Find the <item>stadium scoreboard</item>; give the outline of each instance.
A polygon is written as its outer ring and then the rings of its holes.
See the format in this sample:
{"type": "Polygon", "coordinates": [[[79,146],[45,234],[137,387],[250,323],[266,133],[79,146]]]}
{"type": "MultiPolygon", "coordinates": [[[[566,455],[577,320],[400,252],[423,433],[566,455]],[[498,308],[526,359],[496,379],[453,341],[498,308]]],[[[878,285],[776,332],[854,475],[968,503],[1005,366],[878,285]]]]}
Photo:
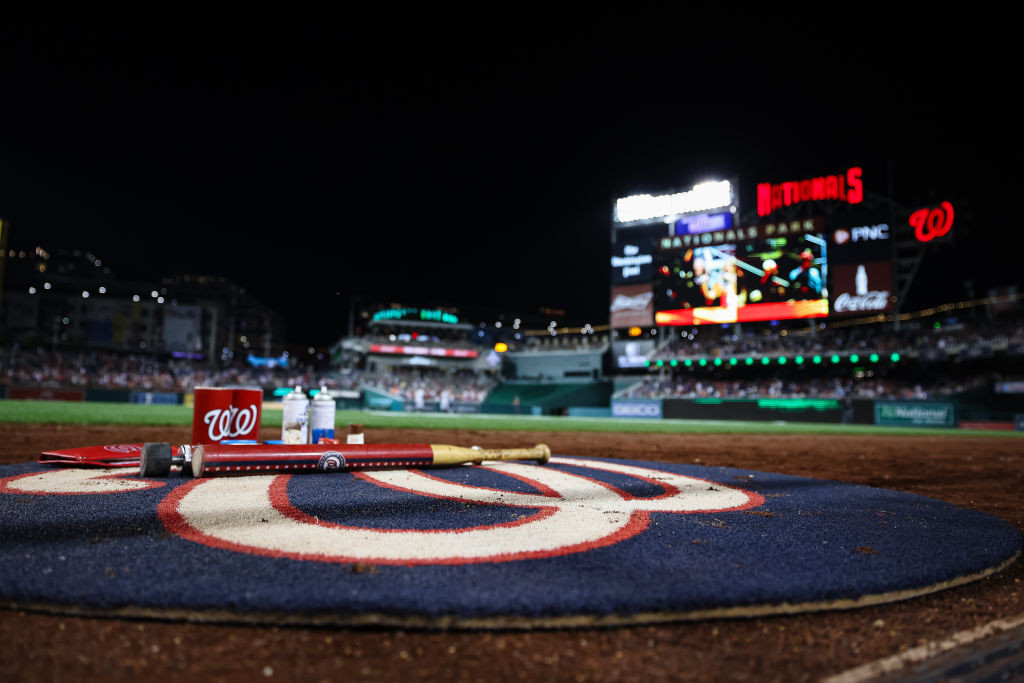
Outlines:
{"type": "MultiPolygon", "coordinates": [[[[735,181],[711,181],[682,192],[634,195],[616,200],[612,220],[610,328],[618,329],[858,316],[885,313],[894,307],[894,229],[889,212],[865,207],[864,173],[859,166],[805,180],[756,184],[757,218],[741,223],[735,181]]],[[[635,364],[634,349],[629,358],[623,366],[635,364]]]]}

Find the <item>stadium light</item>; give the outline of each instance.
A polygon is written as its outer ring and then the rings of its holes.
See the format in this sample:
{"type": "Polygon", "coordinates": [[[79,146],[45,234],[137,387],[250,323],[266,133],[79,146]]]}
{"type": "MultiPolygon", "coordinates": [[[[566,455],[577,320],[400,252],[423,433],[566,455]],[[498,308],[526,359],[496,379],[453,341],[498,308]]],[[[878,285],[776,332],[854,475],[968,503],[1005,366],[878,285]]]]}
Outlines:
{"type": "Polygon", "coordinates": [[[684,364],[688,368],[692,366],[693,361],[690,359],[685,359],[684,364]]]}
{"type": "Polygon", "coordinates": [[[787,364],[787,358],[784,356],[780,356],[778,359],[778,364],[783,365],[787,364]]]}
{"type": "Polygon", "coordinates": [[[890,360],[893,362],[898,362],[900,359],[900,354],[895,352],[890,355],[890,360]]]}
{"type": "Polygon", "coordinates": [[[656,361],[656,366],[659,368],[663,367],[664,363],[664,361],[659,359],[659,360],[656,361]]]}
{"type": "Polygon", "coordinates": [[[731,357],[733,358],[730,358],[730,365],[734,366],[737,365],[738,362],[736,358],[735,357],[731,357]]]}
{"type": "Polygon", "coordinates": [[[754,362],[752,357],[747,357],[745,360],[746,365],[752,365],[754,362]]]}
{"type": "Polygon", "coordinates": [[[833,354],[830,359],[833,364],[837,364],[840,362],[840,358],[837,354],[833,354]]]}
{"type": "Polygon", "coordinates": [[[804,360],[803,356],[801,355],[797,355],[794,360],[795,360],[795,363],[799,365],[803,364],[804,360]]]}
{"type": "Polygon", "coordinates": [[[720,357],[716,357],[714,361],[714,365],[717,366],[721,366],[722,364],[722,360],[720,357]]]}
{"type": "Polygon", "coordinates": [[[879,356],[877,353],[874,353],[870,354],[869,359],[872,363],[877,363],[879,360],[879,356]]]}
{"type": "Polygon", "coordinates": [[[707,360],[706,358],[702,358],[699,360],[699,364],[701,367],[705,367],[707,364],[707,360]]]}
{"type": "Polygon", "coordinates": [[[820,355],[814,355],[812,358],[812,362],[815,364],[819,364],[823,361],[820,355]]]}
{"type": "Polygon", "coordinates": [[[768,357],[762,357],[762,364],[766,366],[770,364],[770,358],[768,357]]]}
{"type": "Polygon", "coordinates": [[[617,199],[615,207],[615,221],[620,223],[661,218],[673,215],[706,211],[716,208],[730,206],[733,200],[731,183],[727,180],[698,183],[691,190],[672,194],[653,196],[649,194],[634,195],[617,199]]]}
{"type": "Polygon", "coordinates": [[[859,362],[859,355],[855,354],[850,354],[849,359],[851,363],[855,363],[859,362]]]}
{"type": "Polygon", "coordinates": [[[670,366],[674,368],[677,367],[678,364],[678,360],[676,359],[672,359],[670,362],[670,366]]]}

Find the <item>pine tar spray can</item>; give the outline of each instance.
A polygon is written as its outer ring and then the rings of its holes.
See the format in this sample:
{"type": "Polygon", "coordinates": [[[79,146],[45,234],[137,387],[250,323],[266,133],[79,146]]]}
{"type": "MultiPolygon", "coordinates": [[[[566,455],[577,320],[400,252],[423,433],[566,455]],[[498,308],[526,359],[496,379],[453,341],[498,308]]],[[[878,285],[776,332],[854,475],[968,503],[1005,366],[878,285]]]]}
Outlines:
{"type": "Polygon", "coordinates": [[[322,436],[333,440],[335,433],[335,426],[336,404],[334,399],[328,392],[326,388],[322,386],[319,392],[314,397],[311,403],[310,422],[310,428],[311,432],[310,443],[316,444],[322,436]]]}
{"type": "Polygon", "coordinates": [[[294,390],[283,397],[282,440],[284,444],[308,444],[309,400],[299,385],[294,390]]]}

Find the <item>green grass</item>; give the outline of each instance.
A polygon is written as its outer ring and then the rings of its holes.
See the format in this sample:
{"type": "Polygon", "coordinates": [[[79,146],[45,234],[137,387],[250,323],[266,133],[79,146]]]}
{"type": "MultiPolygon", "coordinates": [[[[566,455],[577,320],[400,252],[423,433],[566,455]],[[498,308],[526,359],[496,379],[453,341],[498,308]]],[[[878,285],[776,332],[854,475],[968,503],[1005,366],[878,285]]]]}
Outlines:
{"type": "MultiPolygon", "coordinates": [[[[343,426],[356,421],[368,428],[465,429],[482,430],[626,432],[649,433],[690,433],[830,435],[841,434],[866,435],[1023,437],[1023,432],[957,429],[940,429],[790,422],[678,420],[497,415],[487,414],[423,414],[381,411],[338,411],[336,424],[343,426]]],[[[191,406],[13,400],[0,399],[0,422],[17,423],[103,424],[188,426],[192,420],[191,406]]],[[[280,427],[281,410],[268,409],[263,412],[263,427],[280,427]]]]}

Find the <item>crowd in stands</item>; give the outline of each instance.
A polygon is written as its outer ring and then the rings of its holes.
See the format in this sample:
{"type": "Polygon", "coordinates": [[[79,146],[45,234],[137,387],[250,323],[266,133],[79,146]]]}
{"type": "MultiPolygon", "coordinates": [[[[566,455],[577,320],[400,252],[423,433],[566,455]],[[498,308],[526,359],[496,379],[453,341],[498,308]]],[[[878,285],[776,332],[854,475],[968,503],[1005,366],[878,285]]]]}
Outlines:
{"type": "MultiPolygon", "coordinates": [[[[756,356],[862,351],[895,352],[917,357],[908,363],[935,362],[929,372],[873,373],[857,378],[830,372],[749,373],[723,379],[669,369],[667,361],[659,371],[636,375],[636,382],[615,396],[634,398],[746,398],[750,397],[869,398],[879,397],[921,399],[953,394],[999,379],[989,369],[973,374],[942,371],[948,352],[959,352],[962,358],[982,357],[997,351],[1011,357],[1024,357],[1024,321],[1014,320],[1004,323],[920,325],[902,332],[868,325],[816,329],[812,335],[808,327],[786,331],[757,328],[744,332],[715,326],[671,331],[672,337],[649,356],[652,361],[703,357],[756,356]]],[[[222,368],[189,359],[158,359],[150,355],[110,352],[33,349],[16,347],[0,348],[0,383],[10,386],[129,390],[153,392],[189,393],[197,386],[326,387],[333,390],[358,390],[365,386],[416,405],[437,402],[481,402],[500,381],[499,371],[461,370],[415,367],[379,370],[371,363],[361,370],[315,370],[310,368],[252,367],[239,360],[222,368]]],[[[562,348],[552,342],[537,345],[539,350],[562,348]]],[[[594,335],[594,344],[607,344],[604,335],[594,335]]]]}
{"type": "Polygon", "coordinates": [[[240,363],[217,369],[192,360],[180,359],[159,360],[152,356],[94,351],[72,352],[40,349],[7,349],[0,352],[0,382],[7,385],[138,390],[162,392],[191,392],[196,386],[302,386],[339,385],[339,378],[328,374],[277,368],[254,368],[240,363]]]}
{"type": "MultiPolygon", "coordinates": [[[[950,352],[967,359],[990,357],[997,351],[1013,357],[1024,357],[1024,321],[1013,319],[1005,322],[988,321],[920,326],[899,331],[874,325],[839,327],[812,330],[808,327],[767,333],[759,328],[752,332],[738,333],[734,329],[714,327],[683,330],[650,354],[651,361],[708,357],[752,357],[844,353],[898,353],[912,358],[915,363],[947,362],[950,352]]],[[[810,398],[879,398],[924,400],[953,395],[1003,379],[999,373],[990,371],[945,373],[932,370],[910,379],[898,376],[833,377],[826,373],[738,379],[698,379],[685,373],[665,370],[641,378],[634,384],[616,393],[617,398],[810,398]]]]}
{"type": "Polygon", "coordinates": [[[453,401],[481,402],[497,382],[490,373],[450,373],[417,369],[404,372],[338,371],[318,371],[307,369],[253,367],[239,363],[215,369],[196,361],[183,359],[158,360],[151,356],[93,351],[82,352],[12,349],[0,350],[0,383],[12,386],[128,390],[155,392],[188,393],[200,386],[257,386],[267,388],[299,386],[314,389],[324,386],[332,390],[357,390],[362,386],[371,386],[397,397],[413,401],[420,397],[428,401],[437,400],[445,390],[453,401]]]}
{"type": "Polygon", "coordinates": [[[498,383],[497,377],[490,373],[481,373],[462,371],[450,373],[429,372],[411,369],[397,369],[375,374],[366,373],[361,376],[363,385],[404,400],[414,407],[421,408],[427,403],[438,402],[443,407],[453,402],[481,403],[498,383]]]}
{"type": "Polygon", "coordinates": [[[716,380],[654,376],[645,378],[634,385],[616,393],[616,398],[634,399],[665,398],[755,398],[759,399],[786,398],[820,398],[839,399],[848,396],[859,399],[896,399],[927,400],[955,394],[983,384],[991,385],[994,379],[987,375],[978,375],[969,380],[935,379],[927,383],[878,378],[850,380],[816,378],[796,380],[792,379],[748,380],[716,380]]]}
{"type": "Polygon", "coordinates": [[[442,346],[450,348],[475,348],[477,344],[472,335],[471,331],[461,328],[431,328],[414,330],[408,327],[394,325],[376,324],[357,338],[365,344],[397,344],[418,346],[442,346]]]}
{"type": "Polygon", "coordinates": [[[937,350],[943,355],[950,351],[966,348],[972,349],[1007,350],[1013,353],[1024,354],[1024,321],[1013,321],[1006,323],[955,324],[929,328],[898,331],[888,329],[883,332],[876,326],[856,326],[821,329],[811,334],[807,328],[801,330],[771,333],[750,333],[736,334],[732,329],[709,327],[681,333],[659,349],[651,360],[689,357],[829,353],[834,351],[924,353],[928,355],[937,350]]]}

